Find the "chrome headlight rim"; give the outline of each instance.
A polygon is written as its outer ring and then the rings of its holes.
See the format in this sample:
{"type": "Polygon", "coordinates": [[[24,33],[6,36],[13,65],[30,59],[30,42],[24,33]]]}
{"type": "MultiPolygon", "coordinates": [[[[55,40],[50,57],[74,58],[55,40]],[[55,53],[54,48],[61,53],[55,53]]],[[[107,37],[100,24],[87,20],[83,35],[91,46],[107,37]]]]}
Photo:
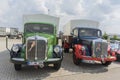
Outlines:
{"type": "Polygon", "coordinates": [[[18,52],[19,50],[19,46],[17,45],[13,45],[12,50],[14,52],[18,52]]]}
{"type": "Polygon", "coordinates": [[[55,53],[59,53],[60,51],[60,47],[59,46],[55,46],[54,49],[54,50],[55,53]]]}
{"type": "Polygon", "coordinates": [[[83,45],[82,47],[82,51],[85,51],[85,47],[83,45]]]}

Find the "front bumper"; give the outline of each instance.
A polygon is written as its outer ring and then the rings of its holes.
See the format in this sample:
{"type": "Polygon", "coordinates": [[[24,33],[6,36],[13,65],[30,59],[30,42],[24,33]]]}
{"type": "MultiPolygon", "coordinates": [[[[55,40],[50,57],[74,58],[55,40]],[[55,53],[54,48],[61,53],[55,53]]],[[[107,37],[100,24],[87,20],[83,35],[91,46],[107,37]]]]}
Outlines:
{"type": "Polygon", "coordinates": [[[26,60],[23,58],[11,58],[11,60],[9,60],[13,63],[18,64],[24,64],[28,65],[29,62],[42,62],[44,65],[49,64],[53,64],[61,62],[63,60],[60,58],[53,58],[45,60],[34,61],[30,61],[26,60]]]}
{"type": "Polygon", "coordinates": [[[85,56],[81,56],[78,58],[82,59],[87,60],[100,61],[115,61],[117,59],[115,58],[117,57],[113,56],[106,58],[98,58],[85,56]]]}

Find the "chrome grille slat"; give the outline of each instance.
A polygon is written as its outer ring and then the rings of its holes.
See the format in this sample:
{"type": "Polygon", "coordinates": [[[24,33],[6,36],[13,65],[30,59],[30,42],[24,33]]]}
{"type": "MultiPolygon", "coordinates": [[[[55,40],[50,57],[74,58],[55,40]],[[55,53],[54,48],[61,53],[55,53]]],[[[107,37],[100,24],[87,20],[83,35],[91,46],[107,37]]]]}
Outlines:
{"type": "Polygon", "coordinates": [[[100,42],[95,42],[95,53],[96,57],[100,57],[102,52],[102,43],[100,42]]]}
{"type": "Polygon", "coordinates": [[[106,42],[102,42],[102,51],[103,55],[108,55],[107,48],[108,50],[108,44],[106,42]]]}
{"type": "Polygon", "coordinates": [[[27,41],[27,45],[26,48],[27,48],[27,55],[26,56],[27,56],[27,58],[29,61],[34,61],[36,56],[37,57],[37,60],[44,60],[45,59],[46,43],[44,40],[29,40],[27,41]],[[32,49],[30,51],[31,45],[33,44],[33,42],[35,42],[35,44],[34,47],[32,47],[32,49]],[[36,42],[38,43],[36,44],[36,42]],[[36,49],[36,48],[38,48],[36,49]],[[37,54],[37,56],[36,55],[37,54]],[[37,50],[37,51],[36,51],[37,50]]]}
{"type": "Polygon", "coordinates": [[[27,56],[28,60],[33,60],[31,61],[35,60],[35,50],[36,46],[35,45],[32,49],[31,46],[33,42],[34,41],[36,40],[28,40],[27,43],[27,56]],[[31,51],[30,49],[31,47],[31,51]]]}
{"type": "Polygon", "coordinates": [[[44,60],[45,58],[46,45],[45,41],[43,40],[38,40],[37,43],[37,54],[38,60],[44,60]]]}
{"type": "Polygon", "coordinates": [[[108,46],[107,42],[104,41],[94,40],[93,43],[92,47],[93,45],[93,53],[95,57],[101,57],[101,55],[105,55],[104,56],[108,54],[107,50],[108,46]]]}

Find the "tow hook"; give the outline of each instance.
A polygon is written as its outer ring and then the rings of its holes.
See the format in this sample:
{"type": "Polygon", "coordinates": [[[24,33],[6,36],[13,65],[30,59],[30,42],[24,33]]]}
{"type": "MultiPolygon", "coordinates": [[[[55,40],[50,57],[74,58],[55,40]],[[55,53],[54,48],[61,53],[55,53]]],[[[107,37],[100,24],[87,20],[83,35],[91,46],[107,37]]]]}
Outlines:
{"type": "Polygon", "coordinates": [[[101,59],[104,64],[105,62],[104,57],[105,56],[101,55],[101,59]]]}
{"type": "Polygon", "coordinates": [[[43,68],[44,66],[44,64],[39,64],[40,68],[43,68]]]}
{"type": "Polygon", "coordinates": [[[39,66],[37,65],[34,66],[35,69],[39,69],[39,66]]]}

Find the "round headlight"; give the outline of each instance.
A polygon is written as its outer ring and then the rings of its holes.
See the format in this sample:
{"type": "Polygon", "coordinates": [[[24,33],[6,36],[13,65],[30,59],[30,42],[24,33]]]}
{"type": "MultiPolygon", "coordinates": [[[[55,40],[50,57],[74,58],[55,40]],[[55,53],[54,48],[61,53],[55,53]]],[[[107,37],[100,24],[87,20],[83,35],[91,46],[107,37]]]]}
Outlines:
{"type": "Polygon", "coordinates": [[[59,47],[55,47],[54,50],[54,52],[58,53],[60,50],[60,48],[59,47]]]}
{"type": "Polygon", "coordinates": [[[86,50],[85,49],[84,45],[83,47],[82,45],[82,51],[86,50]]]}
{"type": "Polygon", "coordinates": [[[14,52],[18,52],[19,51],[19,47],[16,45],[15,44],[12,48],[12,49],[14,52]]]}

